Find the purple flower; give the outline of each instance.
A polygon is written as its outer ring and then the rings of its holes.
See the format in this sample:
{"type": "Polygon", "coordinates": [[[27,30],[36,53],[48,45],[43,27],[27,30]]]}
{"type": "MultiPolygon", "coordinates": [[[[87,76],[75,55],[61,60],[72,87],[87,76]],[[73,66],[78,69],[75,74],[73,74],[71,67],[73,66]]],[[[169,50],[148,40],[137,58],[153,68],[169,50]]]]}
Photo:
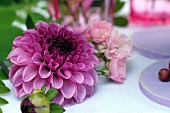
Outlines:
{"type": "Polygon", "coordinates": [[[44,22],[41,22],[36,24],[37,29],[30,29],[25,31],[23,36],[19,36],[15,38],[13,42],[13,46],[12,50],[8,56],[8,58],[13,64],[10,70],[9,75],[10,81],[13,83],[16,96],[21,97],[27,94],[31,94],[34,89],[41,89],[42,86],[47,85],[47,90],[50,88],[55,88],[59,91],[57,95],[53,100],[53,102],[57,103],[63,106],[67,106],[72,105],[75,103],[81,103],[85,99],[93,95],[94,91],[94,83],[98,83],[98,76],[94,66],[98,64],[98,58],[94,54],[95,49],[93,45],[84,38],[82,34],[78,33],[68,26],[62,26],[56,23],[52,23],[48,24],[44,22]]]}

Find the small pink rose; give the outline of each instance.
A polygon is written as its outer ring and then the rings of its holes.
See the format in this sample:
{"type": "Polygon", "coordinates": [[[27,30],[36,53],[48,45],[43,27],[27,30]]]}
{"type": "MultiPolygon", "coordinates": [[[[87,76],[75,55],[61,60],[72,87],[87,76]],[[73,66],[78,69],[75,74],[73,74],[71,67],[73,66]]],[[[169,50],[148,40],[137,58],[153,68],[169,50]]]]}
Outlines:
{"type": "Polygon", "coordinates": [[[123,83],[123,82],[125,78],[126,68],[125,62],[124,64],[125,60],[123,59],[112,59],[109,64],[108,66],[109,70],[109,76],[108,77],[114,81],[116,82],[123,83]]]}
{"type": "Polygon", "coordinates": [[[115,30],[113,30],[112,33],[111,37],[107,38],[106,43],[104,43],[104,46],[102,50],[100,51],[103,52],[105,54],[106,58],[111,59],[127,59],[131,57],[132,55],[132,47],[133,45],[130,39],[126,36],[122,34],[120,34],[115,30]]]}
{"type": "Polygon", "coordinates": [[[89,30],[92,38],[96,43],[105,42],[107,38],[109,38],[111,36],[112,28],[113,30],[112,25],[111,23],[107,23],[106,21],[94,21],[91,25],[91,26],[89,30]]]}

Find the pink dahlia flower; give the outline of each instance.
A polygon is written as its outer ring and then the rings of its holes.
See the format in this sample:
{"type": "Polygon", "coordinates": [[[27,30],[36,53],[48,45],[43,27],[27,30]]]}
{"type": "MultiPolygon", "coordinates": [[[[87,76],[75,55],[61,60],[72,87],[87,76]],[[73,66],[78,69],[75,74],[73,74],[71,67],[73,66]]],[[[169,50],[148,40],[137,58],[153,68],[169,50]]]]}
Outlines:
{"type": "Polygon", "coordinates": [[[113,30],[111,34],[111,37],[107,38],[106,43],[105,41],[103,48],[105,48],[100,51],[103,52],[105,54],[106,58],[111,59],[127,59],[131,57],[132,55],[132,50],[133,44],[131,40],[126,36],[122,34],[120,34],[115,30],[113,30]]]}
{"type": "Polygon", "coordinates": [[[97,43],[105,42],[106,40],[107,39],[111,36],[112,29],[113,31],[112,24],[110,23],[105,22],[107,21],[97,21],[99,20],[95,21],[91,24],[89,31],[91,36],[94,42],[95,41],[97,43]]]}
{"type": "Polygon", "coordinates": [[[126,70],[125,59],[112,59],[109,64],[108,66],[109,70],[109,76],[108,77],[114,81],[117,82],[122,83],[125,79],[125,77],[126,73],[125,75],[126,70]]]}
{"type": "Polygon", "coordinates": [[[95,50],[93,45],[84,38],[82,34],[76,32],[71,28],[67,26],[62,26],[56,23],[52,23],[48,24],[44,22],[39,22],[41,23],[36,24],[37,29],[30,29],[25,31],[23,36],[19,36],[15,38],[13,42],[13,46],[12,50],[8,56],[8,58],[13,64],[10,70],[9,75],[10,80],[13,84],[16,96],[21,97],[27,94],[31,94],[34,89],[39,89],[46,84],[47,90],[50,88],[56,88],[60,91],[54,99],[53,102],[57,103],[63,106],[67,106],[72,105],[75,103],[81,103],[85,99],[93,95],[94,91],[94,83],[98,83],[98,76],[94,66],[98,64],[98,58],[93,54],[95,50]]]}

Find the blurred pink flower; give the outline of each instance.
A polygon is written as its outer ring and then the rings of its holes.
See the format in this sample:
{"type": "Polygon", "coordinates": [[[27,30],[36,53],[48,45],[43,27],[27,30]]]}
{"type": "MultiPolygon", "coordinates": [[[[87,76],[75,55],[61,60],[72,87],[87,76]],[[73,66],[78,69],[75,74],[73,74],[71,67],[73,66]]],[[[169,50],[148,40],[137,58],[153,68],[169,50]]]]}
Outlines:
{"type": "Polygon", "coordinates": [[[125,77],[126,73],[125,75],[126,70],[125,59],[111,59],[111,60],[108,66],[109,70],[109,76],[108,77],[114,81],[117,82],[122,83],[125,79],[125,77]]]}
{"type": "Polygon", "coordinates": [[[120,34],[115,30],[113,30],[111,34],[111,37],[107,38],[106,42],[104,43],[104,47],[103,47],[104,49],[100,51],[103,52],[105,54],[106,58],[111,59],[127,59],[131,57],[132,55],[132,48],[133,44],[130,39],[126,36],[122,34],[120,34]]]}
{"type": "Polygon", "coordinates": [[[110,23],[105,22],[107,21],[102,21],[96,20],[98,21],[94,21],[91,25],[89,31],[93,40],[97,43],[105,42],[111,35],[112,29],[113,31],[112,24],[110,23]]]}
{"type": "Polygon", "coordinates": [[[59,8],[58,4],[58,0],[47,0],[48,10],[51,15],[53,20],[55,20],[59,18],[60,16],[59,8]]]}
{"type": "Polygon", "coordinates": [[[62,26],[56,23],[52,23],[48,24],[44,22],[39,22],[41,23],[36,24],[37,29],[29,29],[24,32],[24,36],[19,36],[15,38],[13,42],[13,46],[12,50],[8,56],[8,58],[13,64],[10,70],[9,75],[10,80],[13,84],[16,96],[21,97],[27,94],[31,94],[34,89],[39,89],[46,84],[47,90],[52,87],[52,88],[56,88],[60,91],[54,99],[53,102],[57,103],[63,106],[67,106],[72,105],[75,103],[81,103],[85,99],[93,95],[94,93],[94,83],[98,83],[98,76],[94,66],[98,64],[98,58],[94,54],[95,50],[93,44],[89,42],[84,38],[82,34],[78,33],[68,26],[62,26]]]}

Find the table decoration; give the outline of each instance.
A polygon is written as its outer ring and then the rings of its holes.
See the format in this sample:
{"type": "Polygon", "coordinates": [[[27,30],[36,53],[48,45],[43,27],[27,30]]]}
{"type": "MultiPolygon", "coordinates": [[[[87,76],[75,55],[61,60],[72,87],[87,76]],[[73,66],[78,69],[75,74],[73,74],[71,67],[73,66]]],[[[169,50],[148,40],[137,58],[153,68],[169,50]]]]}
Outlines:
{"type": "MultiPolygon", "coordinates": [[[[46,21],[39,21],[34,24],[34,20],[31,15],[32,13],[27,15],[25,24],[27,28],[21,35],[17,35],[13,40],[12,47],[7,57],[7,59],[13,64],[8,68],[10,68],[9,75],[9,79],[13,86],[15,95],[20,99],[23,98],[23,100],[21,103],[21,110],[23,113],[27,111],[32,112],[38,111],[34,109],[47,109],[43,111],[49,113],[53,112],[52,111],[58,104],[64,107],[70,106],[74,104],[80,104],[86,99],[94,95],[95,91],[94,87],[98,82],[98,74],[107,75],[105,76],[117,83],[123,83],[126,77],[126,66],[125,62],[131,58],[132,54],[132,47],[133,45],[130,39],[125,35],[120,33],[114,28],[112,24],[105,21],[102,21],[99,19],[92,21],[81,32],[75,29],[75,27],[61,24],[62,22],[62,18],[54,21],[49,19],[43,19],[46,21]],[[31,99],[29,99],[35,95],[38,95],[44,97],[41,98],[49,101],[45,101],[46,105],[41,106],[41,105],[37,107],[36,99],[40,99],[38,97],[31,99]],[[104,68],[100,70],[94,69],[101,61],[105,63],[104,68]],[[57,90],[57,93],[49,100],[47,93],[48,94],[52,94],[51,89],[57,90]],[[44,89],[41,89],[45,84],[46,88],[44,89]],[[34,92],[38,90],[38,93],[34,92]],[[27,96],[24,98],[22,97],[27,96]]],[[[64,113],[64,110],[60,111],[64,113]]]]}
{"type": "Polygon", "coordinates": [[[170,50],[168,49],[170,46],[169,44],[170,42],[169,38],[170,32],[169,33],[170,28],[168,27],[161,27],[155,28],[151,27],[153,28],[147,28],[144,30],[138,31],[131,36],[132,42],[133,40],[134,48],[138,53],[139,53],[149,58],[156,59],[161,59],[170,58],[170,50]]]}
{"type": "Polygon", "coordinates": [[[170,95],[169,88],[170,82],[164,82],[160,81],[158,77],[158,73],[160,69],[168,67],[170,59],[163,59],[165,60],[161,60],[151,65],[144,69],[140,76],[139,83],[140,88],[144,95],[151,100],[152,100],[152,101],[164,106],[170,107],[170,95]]]}

